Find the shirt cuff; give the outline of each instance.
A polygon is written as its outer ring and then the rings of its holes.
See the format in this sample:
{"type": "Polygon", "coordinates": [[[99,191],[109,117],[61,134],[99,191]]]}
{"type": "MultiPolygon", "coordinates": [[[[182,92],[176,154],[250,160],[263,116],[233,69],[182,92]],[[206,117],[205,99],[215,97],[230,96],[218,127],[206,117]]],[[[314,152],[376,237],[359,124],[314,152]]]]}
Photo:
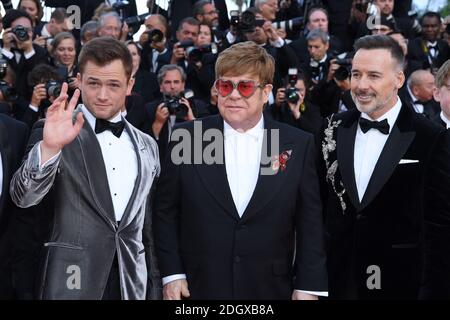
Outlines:
{"type": "Polygon", "coordinates": [[[313,291],[298,290],[296,289],[295,291],[303,293],[317,296],[328,297],[328,291],[319,292],[313,291]]]}
{"type": "Polygon", "coordinates": [[[34,48],[28,53],[24,53],[25,60],[26,58],[27,60],[31,58],[33,55],[34,57],[35,52],[34,48]]]}
{"type": "Polygon", "coordinates": [[[3,48],[2,50],[2,54],[8,58],[8,59],[12,59],[14,56],[14,54],[10,51],[6,49],[3,48]]]}
{"type": "Polygon", "coordinates": [[[29,107],[32,111],[37,112],[39,111],[38,107],[36,107],[31,104],[30,103],[29,107]]]}
{"type": "Polygon", "coordinates": [[[186,279],[186,275],[184,274],[174,274],[176,275],[167,276],[162,278],[162,282],[163,286],[169,283],[177,280],[186,279]]]}
{"type": "Polygon", "coordinates": [[[61,151],[60,151],[54,156],[48,160],[43,164],[41,164],[41,145],[42,141],[40,142],[39,143],[38,151],[39,167],[39,171],[42,173],[44,169],[53,164],[58,160],[61,154],[61,151]]]}
{"type": "Polygon", "coordinates": [[[232,44],[236,41],[236,37],[230,32],[228,32],[226,36],[227,39],[230,44],[232,44]]]}
{"type": "Polygon", "coordinates": [[[282,46],[286,43],[284,41],[280,36],[277,40],[273,41],[269,41],[270,44],[274,47],[279,48],[284,47],[282,46]]]}

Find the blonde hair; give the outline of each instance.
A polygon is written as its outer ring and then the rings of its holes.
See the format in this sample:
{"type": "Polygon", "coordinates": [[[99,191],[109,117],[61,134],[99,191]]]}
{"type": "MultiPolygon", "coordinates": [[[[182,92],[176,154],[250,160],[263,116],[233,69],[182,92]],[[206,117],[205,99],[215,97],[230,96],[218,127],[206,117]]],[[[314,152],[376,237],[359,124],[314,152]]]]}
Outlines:
{"type": "Polygon", "coordinates": [[[450,76],[450,59],[449,59],[440,67],[435,76],[435,83],[437,88],[439,88],[443,86],[445,86],[447,81],[450,76]]]}
{"type": "Polygon", "coordinates": [[[223,51],[218,58],[215,66],[216,78],[218,78],[225,75],[236,76],[242,75],[248,73],[257,76],[262,84],[273,84],[273,79],[275,67],[274,58],[263,48],[251,41],[248,41],[235,44],[223,51]]]}

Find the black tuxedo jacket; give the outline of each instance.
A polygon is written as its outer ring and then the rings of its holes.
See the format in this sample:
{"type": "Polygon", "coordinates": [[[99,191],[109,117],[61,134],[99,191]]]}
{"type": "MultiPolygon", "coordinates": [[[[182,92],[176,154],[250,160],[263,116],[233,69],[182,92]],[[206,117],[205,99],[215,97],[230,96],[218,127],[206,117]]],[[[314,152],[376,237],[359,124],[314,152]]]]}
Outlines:
{"type": "Polygon", "coordinates": [[[441,119],[440,114],[441,113],[437,113],[431,120],[435,123],[439,125],[440,126],[441,126],[445,129],[447,129],[447,126],[445,122],[441,119]]]}
{"type": "MultiPolygon", "coordinates": [[[[423,103],[424,111],[422,115],[423,116],[430,120],[434,118],[437,114],[439,114],[441,110],[438,103],[437,103],[434,99],[427,102],[423,103]]],[[[399,93],[399,96],[402,101],[402,103],[412,110],[414,112],[415,112],[414,105],[413,101],[406,87],[405,86],[405,90],[401,90],[399,93]]]]}
{"type": "Polygon", "coordinates": [[[0,114],[0,150],[1,158],[0,165],[2,169],[2,182],[0,200],[0,299],[11,299],[17,297],[13,290],[11,264],[11,251],[15,234],[14,227],[15,215],[17,215],[18,208],[14,206],[9,195],[9,187],[12,176],[19,166],[24,152],[28,136],[28,129],[26,125],[6,115],[0,114]]]}
{"type": "Polygon", "coordinates": [[[450,298],[450,250],[448,244],[450,240],[450,203],[448,195],[450,191],[450,139],[449,134],[428,120],[403,106],[377,163],[361,203],[358,198],[353,161],[355,138],[360,114],[358,109],[335,115],[331,120],[338,128],[329,129],[323,141],[322,159],[327,155],[328,165],[321,165],[323,178],[328,171],[328,176],[323,189],[328,250],[328,268],[330,283],[330,297],[336,299],[414,299],[419,297],[419,288],[423,298],[450,298]],[[381,289],[368,289],[367,283],[371,275],[370,266],[378,266],[381,273],[381,289]]]}
{"type": "MultiPolygon", "coordinates": [[[[268,148],[268,156],[291,150],[291,155],[284,170],[275,171],[270,165],[264,168],[273,174],[260,174],[252,197],[241,219],[236,209],[228,183],[224,162],[211,164],[176,164],[167,156],[157,188],[154,222],[155,240],[162,276],[186,273],[191,299],[290,299],[294,288],[313,291],[327,291],[321,208],[318,182],[314,158],[313,136],[290,126],[273,121],[266,117],[264,121],[264,129],[279,129],[279,150],[273,152],[268,148]]],[[[192,143],[202,143],[201,137],[194,133],[194,126],[202,125],[201,134],[212,128],[223,133],[223,119],[218,115],[205,118],[200,122],[190,122],[180,126],[191,134],[188,140],[192,143]]],[[[272,139],[269,133],[263,145],[271,146],[272,139]]],[[[223,151],[223,140],[215,145],[223,151]]],[[[202,150],[211,142],[204,142],[202,150]]],[[[169,150],[175,150],[172,142],[169,150]]]]}
{"type": "Polygon", "coordinates": [[[426,42],[423,41],[421,37],[408,42],[408,49],[407,60],[411,62],[418,69],[427,69],[440,68],[445,61],[450,58],[450,49],[448,45],[445,41],[441,40],[437,40],[437,46],[439,51],[437,57],[432,65],[430,65],[427,52],[426,46],[426,42]]]}

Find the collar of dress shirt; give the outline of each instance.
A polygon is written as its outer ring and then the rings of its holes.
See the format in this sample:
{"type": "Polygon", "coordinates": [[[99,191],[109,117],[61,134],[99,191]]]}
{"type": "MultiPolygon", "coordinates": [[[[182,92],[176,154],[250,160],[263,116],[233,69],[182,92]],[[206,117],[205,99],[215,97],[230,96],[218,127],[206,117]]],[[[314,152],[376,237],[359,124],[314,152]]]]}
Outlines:
{"type": "Polygon", "coordinates": [[[450,119],[446,117],[446,115],[442,112],[444,111],[441,111],[440,116],[441,118],[444,122],[446,124],[446,128],[449,129],[450,127],[450,119]]]}
{"type": "Polygon", "coordinates": [[[391,132],[394,124],[397,119],[401,109],[402,105],[401,101],[397,95],[397,101],[395,105],[387,112],[377,119],[373,119],[370,117],[365,113],[361,113],[361,117],[372,121],[382,121],[386,118],[388,122],[390,127],[389,128],[389,133],[391,132]]]}
{"type": "Polygon", "coordinates": [[[427,41],[427,46],[436,46],[437,45],[437,41],[431,42],[427,41]]]}
{"type": "MultiPolygon", "coordinates": [[[[96,119],[94,115],[90,112],[84,104],[82,104],[78,107],[80,107],[86,119],[90,125],[93,131],[94,130],[95,130],[96,119]]],[[[113,123],[121,121],[121,117],[122,118],[120,111],[118,114],[108,121],[113,122],[113,123]]]]}
{"type": "Polygon", "coordinates": [[[264,118],[262,114],[261,117],[259,121],[255,126],[244,132],[240,132],[231,127],[224,119],[224,136],[241,135],[248,135],[253,137],[257,139],[260,138],[263,132],[264,126],[264,118]]]}

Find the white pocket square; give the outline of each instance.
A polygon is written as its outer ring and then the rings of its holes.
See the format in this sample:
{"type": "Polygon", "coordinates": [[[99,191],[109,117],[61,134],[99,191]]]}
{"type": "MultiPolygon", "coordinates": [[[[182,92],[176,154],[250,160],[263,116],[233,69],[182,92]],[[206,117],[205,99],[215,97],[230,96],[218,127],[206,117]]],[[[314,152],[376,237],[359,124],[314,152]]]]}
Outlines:
{"type": "Polygon", "coordinates": [[[401,159],[399,163],[400,164],[405,164],[414,163],[418,163],[419,161],[420,160],[405,159],[401,159]]]}

